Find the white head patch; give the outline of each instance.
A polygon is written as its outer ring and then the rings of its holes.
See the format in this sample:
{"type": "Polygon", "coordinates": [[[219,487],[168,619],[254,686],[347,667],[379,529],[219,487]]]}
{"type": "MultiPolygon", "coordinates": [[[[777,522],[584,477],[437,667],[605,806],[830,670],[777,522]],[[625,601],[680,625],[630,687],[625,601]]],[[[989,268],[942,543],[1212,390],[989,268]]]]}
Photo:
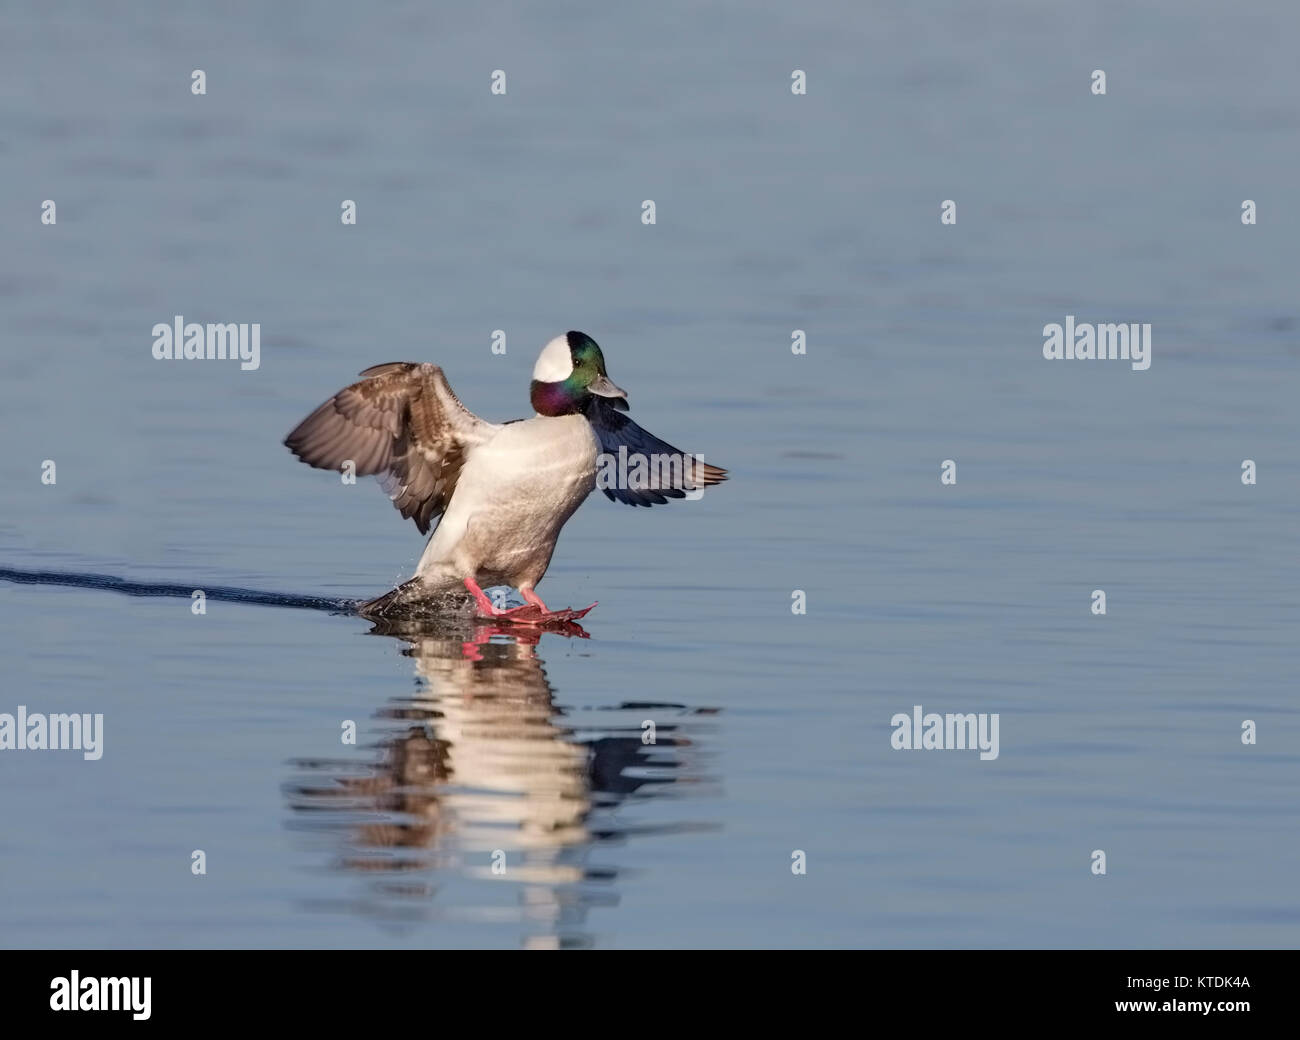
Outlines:
{"type": "Polygon", "coordinates": [[[551,340],[542,350],[534,367],[532,379],[542,382],[559,382],[568,378],[573,373],[573,365],[567,335],[560,335],[551,340]]]}

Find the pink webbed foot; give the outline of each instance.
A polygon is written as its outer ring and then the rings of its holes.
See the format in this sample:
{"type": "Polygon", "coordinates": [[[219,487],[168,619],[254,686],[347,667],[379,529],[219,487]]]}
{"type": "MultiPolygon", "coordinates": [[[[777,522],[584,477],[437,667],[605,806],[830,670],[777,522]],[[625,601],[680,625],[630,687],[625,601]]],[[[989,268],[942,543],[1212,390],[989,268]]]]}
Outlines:
{"type": "MultiPolygon", "coordinates": [[[[520,591],[528,606],[536,609],[541,612],[541,617],[548,622],[573,622],[583,617],[598,604],[594,602],[586,608],[579,610],[567,609],[556,611],[549,609],[532,588],[521,588],[520,591]]],[[[528,609],[524,607],[515,609],[520,610],[528,609]]]]}
{"type": "Polygon", "coordinates": [[[550,610],[532,589],[520,589],[521,593],[526,601],[526,605],[505,610],[496,607],[473,579],[465,579],[465,585],[473,597],[480,617],[523,625],[537,626],[573,622],[585,616],[597,603],[581,610],[550,610]]]}

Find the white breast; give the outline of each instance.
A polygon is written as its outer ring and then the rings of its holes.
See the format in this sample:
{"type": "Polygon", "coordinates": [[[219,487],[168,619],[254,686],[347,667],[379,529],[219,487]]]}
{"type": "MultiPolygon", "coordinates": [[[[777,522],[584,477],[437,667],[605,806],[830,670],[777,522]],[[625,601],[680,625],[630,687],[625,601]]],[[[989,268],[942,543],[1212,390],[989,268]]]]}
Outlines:
{"type": "MultiPolygon", "coordinates": [[[[467,478],[474,486],[484,485],[483,490],[492,489],[493,497],[503,497],[518,501],[526,497],[548,497],[547,488],[558,490],[573,484],[581,484],[588,473],[594,473],[598,443],[588,421],[582,416],[571,415],[556,417],[542,417],[506,424],[490,442],[475,450],[461,475],[462,484],[467,478]],[[528,496],[522,494],[525,487],[533,493],[528,496]]],[[[458,484],[457,495],[462,491],[458,484]]]]}
{"type": "Polygon", "coordinates": [[[475,448],[461,472],[452,501],[421,561],[421,572],[438,561],[454,558],[463,569],[467,560],[513,573],[544,571],[563,525],[595,487],[595,469],[599,445],[588,421],[580,415],[542,417],[506,424],[488,443],[475,448]]]}

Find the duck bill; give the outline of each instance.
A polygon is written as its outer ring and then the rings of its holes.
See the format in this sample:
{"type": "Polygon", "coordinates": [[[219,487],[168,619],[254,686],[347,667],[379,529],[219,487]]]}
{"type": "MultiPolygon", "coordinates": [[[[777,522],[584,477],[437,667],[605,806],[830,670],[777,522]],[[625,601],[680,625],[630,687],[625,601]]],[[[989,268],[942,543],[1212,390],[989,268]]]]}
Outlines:
{"type": "Polygon", "coordinates": [[[599,375],[588,387],[588,391],[593,394],[610,399],[615,408],[623,410],[628,409],[626,392],[614,384],[604,375],[599,375]]]}

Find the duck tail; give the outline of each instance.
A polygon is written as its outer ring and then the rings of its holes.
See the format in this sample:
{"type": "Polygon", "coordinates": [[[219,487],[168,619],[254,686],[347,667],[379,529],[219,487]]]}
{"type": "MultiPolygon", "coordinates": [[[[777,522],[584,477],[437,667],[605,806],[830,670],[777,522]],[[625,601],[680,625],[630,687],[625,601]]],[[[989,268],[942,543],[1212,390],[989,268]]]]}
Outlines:
{"type": "Polygon", "coordinates": [[[470,598],[463,584],[452,579],[417,576],[402,584],[385,594],[357,605],[357,613],[370,619],[405,618],[452,613],[470,598]]]}

